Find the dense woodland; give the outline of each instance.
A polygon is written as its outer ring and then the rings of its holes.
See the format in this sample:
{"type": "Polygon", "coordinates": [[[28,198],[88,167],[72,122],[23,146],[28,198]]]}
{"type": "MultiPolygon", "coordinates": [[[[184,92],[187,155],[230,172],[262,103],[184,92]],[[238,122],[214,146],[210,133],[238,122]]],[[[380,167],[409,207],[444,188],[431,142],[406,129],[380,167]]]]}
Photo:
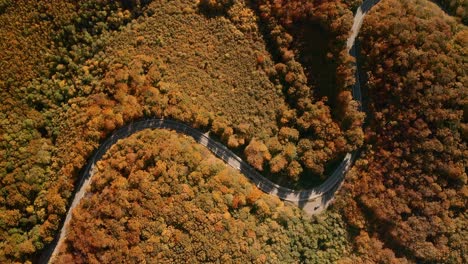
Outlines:
{"type": "MultiPolygon", "coordinates": [[[[311,174],[325,175],[327,162],[339,160],[344,153],[352,151],[362,145],[363,136],[362,125],[364,114],[358,111],[358,103],[352,99],[350,87],[354,83],[352,61],[347,52],[345,44],[352,22],[353,16],[352,12],[353,4],[340,1],[317,2],[307,1],[266,1],[255,1],[255,7],[262,23],[270,50],[276,63],[273,68],[266,68],[272,82],[282,89],[288,104],[291,108],[282,113],[280,121],[281,128],[279,134],[279,139],[281,143],[282,135],[286,133],[291,140],[293,130],[297,136],[297,161],[306,174],[311,174]]],[[[273,172],[277,171],[277,164],[286,164],[284,157],[289,160],[287,153],[280,153],[269,162],[273,172]]],[[[299,179],[299,175],[288,173],[290,177],[299,179]]],[[[271,149],[272,143],[266,145],[271,149]]]]}
{"type": "MultiPolygon", "coordinates": [[[[364,117],[350,93],[354,70],[344,45],[352,20],[352,13],[362,1],[220,1],[103,1],[99,0],[73,1],[20,1],[0,0],[0,110],[0,263],[31,261],[53,239],[64,216],[79,172],[92,152],[107,135],[123,124],[142,117],[166,117],[176,119],[206,131],[238,153],[266,176],[290,186],[303,187],[324,179],[327,173],[343,154],[365,144],[362,157],[350,174],[345,193],[337,202],[348,227],[334,213],[324,216],[319,224],[307,224],[296,210],[270,208],[271,212],[288,211],[297,231],[278,230],[284,240],[275,244],[278,250],[289,249],[294,231],[310,238],[303,249],[295,249],[277,259],[315,258],[315,243],[327,242],[336,252],[320,259],[344,258],[343,262],[388,261],[395,257],[413,262],[466,262],[466,186],[466,67],[466,28],[461,25],[467,15],[463,1],[440,2],[455,18],[447,18],[437,6],[426,1],[385,0],[372,10],[362,30],[362,65],[369,78],[369,121],[365,135],[361,128],[364,117]],[[346,227],[356,253],[347,255],[346,227]]],[[[258,212],[250,209],[249,225],[261,223],[258,212]]],[[[259,252],[249,252],[249,257],[271,256],[262,248],[259,252]]],[[[84,245],[69,245],[92,255],[96,253],[84,245]]],[[[223,240],[218,236],[201,232],[205,238],[223,240]]],[[[92,217],[103,208],[95,208],[85,217],[92,217]]],[[[173,211],[180,205],[165,200],[173,211]]],[[[165,249],[165,259],[177,257],[165,249]]],[[[242,239],[242,231],[232,236],[242,239]]],[[[217,179],[218,170],[209,175],[217,179]]],[[[254,208],[256,204],[245,204],[246,208],[254,208]]],[[[183,246],[174,243],[174,251],[183,246]]],[[[241,225],[241,220],[237,219],[232,224],[241,225]]],[[[223,172],[238,178],[234,172],[223,172]]]]}
{"type": "Polygon", "coordinates": [[[216,158],[204,147],[195,143],[193,139],[166,130],[145,130],[118,142],[98,164],[98,169],[90,188],[90,193],[75,210],[68,238],[54,263],[194,263],[205,262],[242,263],[266,263],[270,262],[289,263],[301,260],[312,263],[337,260],[348,252],[349,248],[344,223],[336,213],[324,215],[312,221],[304,217],[299,208],[284,204],[277,198],[265,194],[249,182],[245,177],[216,158]]]}
{"type": "Polygon", "coordinates": [[[343,193],[343,212],[351,228],[356,229],[356,251],[369,256],[371,262],[388,262],[396,257],[419,263],[466,263],[468,245],[467,214],[466,207],[468,195],[466,168],[468,164],[467,133],[468,78],[466,64],[468,41],[468,32],[466,28],[447,16],[433,4],[425,1],[389,0],[378,4],[367,18],[360,33],[362,68],[368,78],[369,114],[369,126],[366,131],[366,146],[356,166],[348,176],[343,193]]]}

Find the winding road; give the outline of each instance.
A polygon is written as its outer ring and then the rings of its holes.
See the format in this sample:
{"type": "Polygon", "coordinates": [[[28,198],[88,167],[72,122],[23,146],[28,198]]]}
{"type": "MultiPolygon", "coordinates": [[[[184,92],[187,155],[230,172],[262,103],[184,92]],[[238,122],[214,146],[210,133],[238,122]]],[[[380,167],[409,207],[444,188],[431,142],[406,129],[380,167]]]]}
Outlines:
{"type": "MultiPolygon", "coordinates": [[[[79,203],[84,196],[94,174],[94,166],[112,146],[119,140],[127,137],[139,131],[146,129],[169,129],[192,137],[200,144],[208,148],[211,152],[231,166],[239,171],[247,177],[261,190],[266,193],[276,196],[282,200],[296,205],[303,209],[310,215],[318,213],[325,209],[333,199],[334,194],[341,185],[347,172],[355,159],[357,154],[356,152],[346,154],[343,160],[323,184],[314,188],[300,191],[287,188],[277,185],[264,177],[251,166],[222,144],[212,139],[207,135],[200,131],[182,123],[171,120],[150,118],[133,122],[128,124],[112,133],[99,147],[88,161],[87,165],[82,171],[71,206],[68,210],[67,215],[59,234],[56,238],[43,252],[37,263],[47,263],[54,258],[68,231],[68,224],[72,217],[73,210],[79,203]]],[[[355,41],[364,18],[366,14],[380,0],[367,0],[358,8],[355,15],[351,34],[347,41],[347,48],[351,56],[356,58],[357,50],[355,41]]],[[[353,88],[353,96],[357,101],[362,102],[361,90],[358,70],[356,70],[356,82],[353,88]]]]}

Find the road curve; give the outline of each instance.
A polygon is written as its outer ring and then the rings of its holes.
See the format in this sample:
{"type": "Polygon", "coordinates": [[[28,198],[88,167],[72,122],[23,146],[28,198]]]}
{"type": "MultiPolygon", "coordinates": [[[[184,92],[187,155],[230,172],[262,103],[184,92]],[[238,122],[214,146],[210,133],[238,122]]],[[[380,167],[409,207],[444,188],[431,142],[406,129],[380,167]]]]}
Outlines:
{"type": "MultiPolygon", "coordinates": [[[[222,144],[212,139],[202,132],[182,123],[172,120],[164,119],[149,118],[132,122],[114,131],[99,147],[93,154],[89,160],[86,166],[82,171],[75,189],[75,194],[71,205],[68,211],[59,234],[51,244],[45,248],[42,254],[38,259],[38,263],[47,263],[56,256],[59,246],[63,242],[68,231],[68,224],[72,217],[73,210],[79,203],[84,196],[94,174],[94,169],[96,162],[100,160],[107,151],[119,140],[145,129],[169,129],[192,137],[200,144],[206,147],[215,155],[234,168],[238,170],[247,177],[261,190],[266,193],[276,196],[282,200],[295,204],[302,208],[310,215],[320,212],[326,208],[333,198],[334,193],[340,186],[343,181],[345,175],[356,157],[356,152],[346,154],[343,160],[323,184],[314,188],[305,190],[295,190],[280,186],[272,182],[263,176],[251,166],[222,144]]],[[[350,36],[347,41],[347,48],[351,56],[356,57],[357,53],[355,41],[366,13],[381,0],[367,0],[358,8],[354,18],[353,25],[350,36]]],[[[352,87],[353,96],[357,101],[362,102],[361,90],[358,71],[356,69],[356,82],[352,87]]]]}

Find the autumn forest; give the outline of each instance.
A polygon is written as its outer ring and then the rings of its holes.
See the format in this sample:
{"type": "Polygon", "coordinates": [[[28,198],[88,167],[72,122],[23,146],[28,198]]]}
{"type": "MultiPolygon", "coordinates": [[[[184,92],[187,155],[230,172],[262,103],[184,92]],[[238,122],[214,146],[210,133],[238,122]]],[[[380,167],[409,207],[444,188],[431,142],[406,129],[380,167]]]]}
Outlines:
{"type": "Polygon", "coordinates": [[[468,263],[468,175],[468,72],[468,1],[459,0],[327,0],[117,0],[0,1],[0,263],[44,263],[44,256],[53,251],[52,263],[468,263]],[[320,213],[314,214],[259,187],[257,183],[218,157],[194,138],[168,129],[146,129],[117,140],[92,167],[92,178],[77,206],[69,210],[90,159],[104,142],[119,128],[141,119],[170,120],[190,126],[223,145],[273,185],[300,192],[326,185],[346,156],[353,157],[345,171],[320,213]],[[351,53],[347,43],[357,16],[364,13],[363,20],[351,53]],[[71,217],[64,240],[57,240],[67,215],[71,217]]]}

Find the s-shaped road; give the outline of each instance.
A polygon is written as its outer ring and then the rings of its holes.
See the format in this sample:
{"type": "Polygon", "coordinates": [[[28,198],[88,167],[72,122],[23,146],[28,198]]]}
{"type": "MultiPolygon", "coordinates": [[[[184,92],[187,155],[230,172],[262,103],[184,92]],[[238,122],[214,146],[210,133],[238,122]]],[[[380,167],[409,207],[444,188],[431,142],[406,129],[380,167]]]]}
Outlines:
{"type": "MultiPolygon", "coordinates": [[[[73,210],[79,203],[84,196],[94,174],[94,169],[96,162],[100,160],[107,151],[119,140],[127,137],[139,131],[146,129],[169,129],[192,137],[200,144],[208,148],[211,152],[247,177],[261,190],[266,193],[276,196],[284,201],[297,205],[310,215],[318,213],[325,209],[332,200],[335,192],[340,186],[344,179],[346,173],[349,169],[356,157],[356,152],[348,153],[335,170],[322,185],[311,189],[298,191],[280,186],[272,182],[263,176],[224,145],[212,139],[200,131],[182,123],[171,120],[150,118],[130,123],[113,132],[99,147],[90,158],[80,177],[72,203],[68,210],[67,215],[59,234],[53,242],[48,246],[44,250],[37,263],[47,263],[54,258],[68,231],[68,224],[71,219],[73,210]]],[[[381,0],[366,0],[357,10],[355,14],[350,36],[347,41],[347,48],[351,56],[356,59],[357,53],[355,41],[366,13],[381,0]]],[[[362,103],[361,89],[359,79],[358,67],[356,67],[356,82],[353,87],[353,97],[358,101],[362,103]]]]}

